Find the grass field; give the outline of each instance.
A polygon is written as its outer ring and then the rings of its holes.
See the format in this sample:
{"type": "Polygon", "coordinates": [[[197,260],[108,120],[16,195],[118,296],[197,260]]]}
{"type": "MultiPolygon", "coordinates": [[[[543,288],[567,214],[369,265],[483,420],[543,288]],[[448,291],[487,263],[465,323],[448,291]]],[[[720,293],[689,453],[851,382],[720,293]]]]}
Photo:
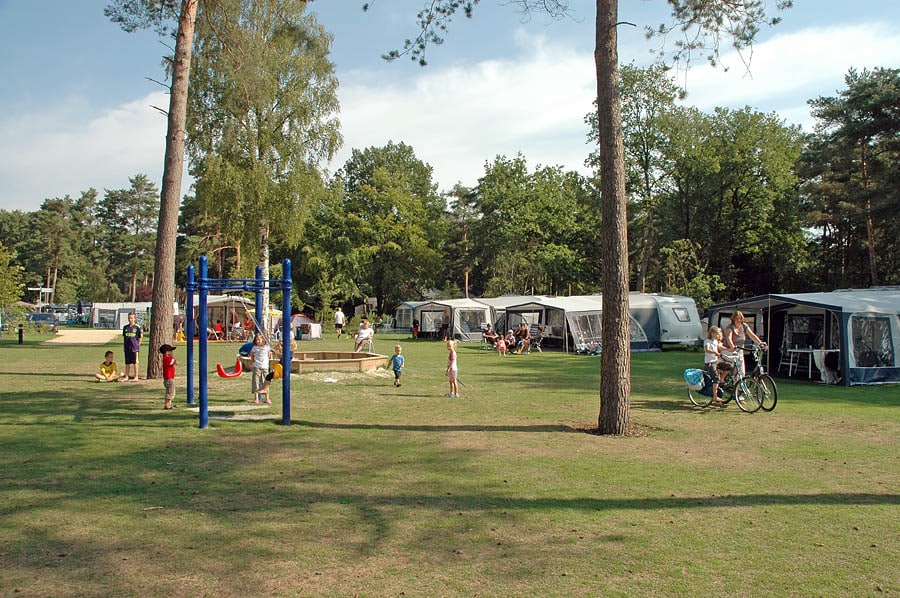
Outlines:
{"type": "MultiPolygon", "coordinates": [[[[0,586],[3,596],[701,596],[878,596],[900,594],[900,450],[900,386],[840,388],[785,380],[775,412],[744,414],[733,405],[701,411],[688,403],[680,372],[703,361],[700,352],[671,351],[633,355],[631,417],[636,433],[623,439],[589,435],[598,415],[599,358],[551,352],[503,358],[474,346],[460,346],[461,399],[448,399],[443,343],[401,339],[408,360],[401,388],[393,388],[391,374],[334,374],[334,384],[315,373],[292,378],[292,426],[278,425],[280,381],[273,390],[272,420],[230,421],[215,419],[216,407],[249,403],[249,376],[228,380],[210,375],[210,428],[199,430],[197,415],[184,405],[185,351],[178,347],[179,409],[164,412],[161,380],[99,385],[90,378],[109,347],[122,367],[120,343],[96,347],[44,346],[32,333],[21,347],[7,337],[0,341],[0,586]]],[[[303,350],[350,349],[351,341],[330,339],[300,343],[303,350]]],[[[233,364],[233,345],[210,347],[210,363],[233,364]]],[[[388,355],[399,337],[378,336],[375,348],[388,355]]]]}

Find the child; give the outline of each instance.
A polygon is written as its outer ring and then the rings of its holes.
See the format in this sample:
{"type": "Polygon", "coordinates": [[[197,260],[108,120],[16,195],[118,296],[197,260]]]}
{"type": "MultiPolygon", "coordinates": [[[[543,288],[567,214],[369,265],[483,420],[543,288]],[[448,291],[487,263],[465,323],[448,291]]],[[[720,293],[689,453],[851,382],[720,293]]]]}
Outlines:
{"type": "Polygon", "coordinates": [[[128,314],[128,324],[123,328],[124,346],[124,361],[125,365],[124,380],[129,381],[130,371],[133,370],[133,380],[138,381],[138,359],[142,337],[142,330],[136,323],[136,314],[132,312],[128,314]]]}
{"type": "Polygon", "coordinates": [[[508,352],[505,337],[499,334],[495,340],[495,346],[498,351],[498,354],[502,356],[506,356],[508,352]]]}
{"type": "Polygon", "coordinates": [[[508,330],[508,331],[505,337],[505,343],[508,349],[516,346],[516,339],[513,330],[508,330]]]}
{"type": "Polygon", "coordinates": [[[174,347],[168,344],[164,344],[160,346],[159,350],[162,355],[162,369],[165,392],[165,400],[164,409],[169,410],[175,408],[174,402],[175,394],[175,366],[177,363],[173,355],[174,347]]]}
{"type": "Polygon", "coordinates": [[[451,398],[459,398],[458,375],[457,353],[456,351],[457,341],[453,340],[447,340],[448,358],[448,363],[446,373],[450,387],[450,392],[446,395],[451,398]]]}
{"type": "Polygon", "coordinates": [[[719,385],[724,376],[732,367],[732,365],[721,359],[722,351],[725,347],[722,343],[723,335],[722,329],[717,326],[711,326],[708,332],[708,337],[704,342],[704,368],[713,381],[712,390],[714,401],[721,403],[718,393],[719,385]]]}
{"type": "Polygon", "coordinates": [[[403,348],[399,345],[395,345],[395,354],[389,359],[393,370],[395,379],[394,384],[395,387],[401,387],[400,379],[405,361],[405,357],[401,354],[403,348]]]}
{"type": "Polygon", "coordinates": [[[121,378],[121,377],[117,370],[117,365],[113,360],[114,355],[112,351],[107,351],[105,354],[105,360],[100,364],[99,373],[95,373],[95,377],[98,382],[118,382],[121,378]]]}
{"type": "Polygon", "coordinates": [[[259,332],[255,335],[253,347],[250,352],[250,355],[253,359],[253,369],[252,376],[251,391],[254,396],[254,403],[259,405],[261,396],[264,396],[266,404],[272,404],[268,394],[268,386],[266,378],[269,372],[269,358],[271,349],[262,333],[259,332]]]}

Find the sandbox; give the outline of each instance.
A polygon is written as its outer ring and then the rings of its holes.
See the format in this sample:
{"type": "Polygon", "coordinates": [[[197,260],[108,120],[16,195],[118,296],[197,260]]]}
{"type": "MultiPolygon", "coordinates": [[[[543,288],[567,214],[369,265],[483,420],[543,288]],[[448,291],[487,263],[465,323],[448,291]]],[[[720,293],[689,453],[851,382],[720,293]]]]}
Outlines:
{"type": "MultiPolygon", "coordinates": [[[[317,371],[368,372],[387,365],[388,357],[380,354],[359,352],[315,351],[294,352],[290,368],[292,373],[304,373],[317,371]]],[[[241,357],[243,368],[248,371],[252,369],[252,359],[245,357],[241,357]]]]}

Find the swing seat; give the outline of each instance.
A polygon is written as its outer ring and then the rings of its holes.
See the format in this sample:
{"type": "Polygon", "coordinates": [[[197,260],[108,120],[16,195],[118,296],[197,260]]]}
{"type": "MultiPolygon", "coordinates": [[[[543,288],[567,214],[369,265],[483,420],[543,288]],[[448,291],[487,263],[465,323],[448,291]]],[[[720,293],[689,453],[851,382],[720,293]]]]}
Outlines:
{"type": "Polygon", "coordinates": [[[224,367],[218,362],[216,366],[218,375],[223,378],[235,378],[241,375],[243,370],[241,361],[239,356],[236,361],[235,365],[232,371],[226,371],[224,367]]]}

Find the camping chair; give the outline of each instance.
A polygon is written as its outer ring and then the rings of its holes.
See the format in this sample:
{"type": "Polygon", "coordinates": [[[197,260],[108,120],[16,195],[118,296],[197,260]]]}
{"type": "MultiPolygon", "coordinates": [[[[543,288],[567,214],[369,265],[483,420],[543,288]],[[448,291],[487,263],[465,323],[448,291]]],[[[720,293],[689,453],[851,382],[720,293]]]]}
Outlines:
{"type": "Polygon", "coordinates": [[[492,350],[496,347],[492,343],[488,342],[484,335],[484,334],[487,329],[488,324],[483,322],[480,326],[480,330],[482,334],[481,339],[481,350],[492,350]]]}
{"type": "Polygon", "coordinates": [[[784,342],[780,350],[780,358],[778,366],[778,371],[780,372],[786,368],[787,370],[788,377],[792,377],[798,368],[799,365],[798,360],[798,354],[789,350],[788,342],[784,342]]]}
{"type": "Polygon", "coordinates": [[[530,339],[529,350],[536,350],[540,353],[542,353],[541,345],[543,338],[543,327],[538,324],[532,324],[529,333],[530,339]]]}
{"type": "Polygon", "coordinates": [[[360,343],[356,352],[367,352],[374,353],[374,335],[364,340],[360,343]]]}

